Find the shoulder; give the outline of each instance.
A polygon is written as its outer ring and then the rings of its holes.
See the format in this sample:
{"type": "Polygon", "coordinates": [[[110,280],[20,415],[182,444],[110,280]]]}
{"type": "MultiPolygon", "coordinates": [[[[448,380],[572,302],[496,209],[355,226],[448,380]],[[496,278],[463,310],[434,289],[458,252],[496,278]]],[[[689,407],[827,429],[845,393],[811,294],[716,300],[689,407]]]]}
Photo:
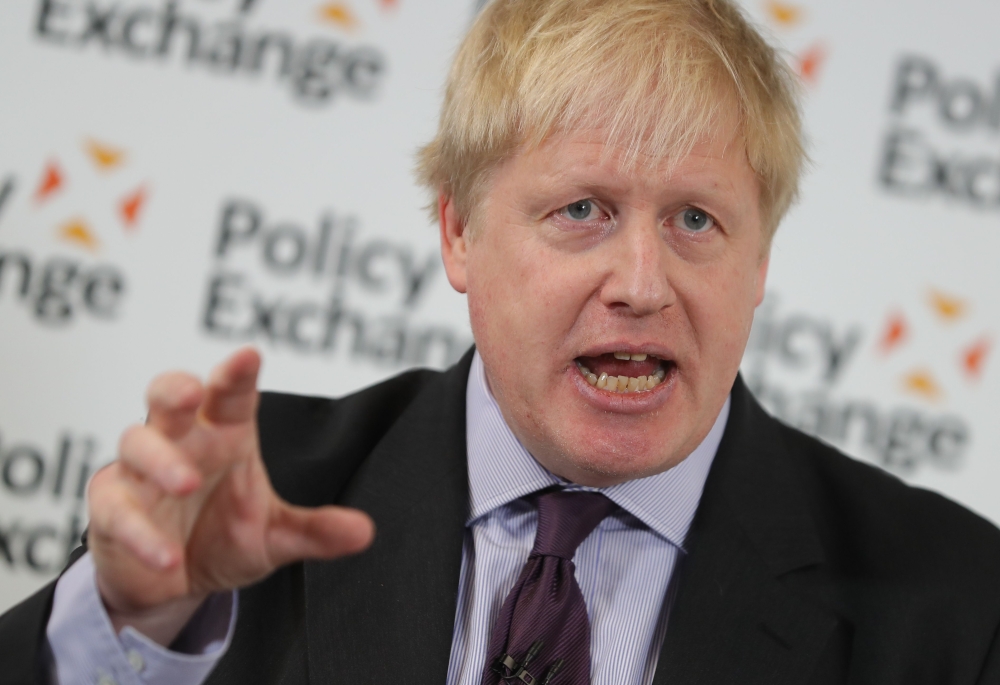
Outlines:
{"type": "Polygon", "coordinates": [[[943,583],[950,587],[985,592],[1000,606],[1000,530],[988,521],[940,494],[908,485],[889,473],[849,457],[830,445],[772,419],[775,423],[805,500],[826,549],[829,563],[843,573],[870,578],[898,578],[932,586],[943,583]]]}
{"type": "Polygon", "coordinates": [[[316,505],[329,502],[344,485],[363,460],[425,388],[443,376],[442,372],[420,369],[405,372],[372,386],[341,398],[318,397],[264,391],[261,395],[258,417],[261,451],[270,476],[277,492],[298,505],[316,505]]]}
{"type": "Polygon", "coordinates": [[[927,682],[975,682],[992,649],[996,659],[1000,645],[1000,531],[988,521],[940,494],[908,485],[888,473],[847,456],[831,446],[775,421],[786,461],[822,549],[823,561],[811,572],[786,581],[804,591],[817,594],[823,604],[850,624],[856,643],[869,646],[863,655],[856,653],[858,668],[883,674],[881,682],[912,682],[913,673],[923,672],[927,682]]]}

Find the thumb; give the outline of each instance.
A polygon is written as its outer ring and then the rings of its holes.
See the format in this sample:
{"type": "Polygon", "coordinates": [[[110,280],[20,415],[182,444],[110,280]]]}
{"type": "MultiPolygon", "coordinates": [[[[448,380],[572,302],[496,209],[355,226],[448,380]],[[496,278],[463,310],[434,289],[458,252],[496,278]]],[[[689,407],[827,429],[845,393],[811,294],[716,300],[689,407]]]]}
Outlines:
{"type": "Polygon", "coordinates": [[[272,516],[266,538],[268,557],[276,567],[304,559],[330,559],[357,553],[367,548],[373,540],[375,531],[374,523],[368,515],[358,510],[336,506],[327,506],[316,508],[299,507],[280,502],[272,516]]]}

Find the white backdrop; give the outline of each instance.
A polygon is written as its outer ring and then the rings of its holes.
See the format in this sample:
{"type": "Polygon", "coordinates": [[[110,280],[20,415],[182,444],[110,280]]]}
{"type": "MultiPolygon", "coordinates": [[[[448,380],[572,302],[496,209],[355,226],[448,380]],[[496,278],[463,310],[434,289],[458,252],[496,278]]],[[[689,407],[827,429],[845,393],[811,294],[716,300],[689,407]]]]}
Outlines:
{"type": "MultiPolygon", "coordinates": [[[[450,291],[439,264],[435,232],[421,208],[426,199],[412,181],[413,151],[432,136],[448,59],[476,10],[477,0],[9,0],[0,4],[0,412],[0,611],[54,576],[84,523],[83,488],[89,473],[112,457],[120,430],[143,416],[143,388],[155,373],[172,367],[204,373],[231,349],[251,341],[265,352],[264,388],[338,396],[414,365],[446,366],[471,343],[463,299],[450,291]]],[[[772,412],[912,482],[944,493],[1000,522],[1000,430],[993,416],[999,392],[992,348],[1000,317],[995,257],[1000,241],[1000,58],[992,35],[1000,10],[979,0],[842,2],[746,0],[747,11],[780,44],[803,77],[813,165],[800,202],[777,234],[768,296],[758,316],[743,371],[772,412]]]]}

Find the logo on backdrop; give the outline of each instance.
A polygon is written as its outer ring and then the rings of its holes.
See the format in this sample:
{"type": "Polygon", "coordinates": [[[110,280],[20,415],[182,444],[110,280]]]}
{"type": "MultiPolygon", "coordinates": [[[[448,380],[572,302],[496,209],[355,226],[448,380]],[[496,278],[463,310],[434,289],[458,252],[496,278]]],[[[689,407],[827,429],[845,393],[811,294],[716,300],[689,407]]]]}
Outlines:
{"type": "Polygon", "coordinates": [[[839,326],[829,319],[804,312],[781,312],[778,299],[770,294],[758,310],[742,367],[749,387],[767,409],[787,423],[853,453],[866,456],[885,468],[908,475],[923,467],[947,470],[959,469],[971,442],[972,430],[958,407],[972,399],[986,372],[993,338],[977,325],[968,301],[934,288],[907,306],[887,309],[884,320],[872,326],[853,325],[839,326]],[[867,380],[876,379],[878,399],[868,392],[858,397],[844,381],[850,368],[862,366],[867,380]]]}
{"type": "Polygon", "coordinates": [[[150,186],[146,181],[136,181],[133,173],[128,173],[129,155],[126,149],[87,137],[78,149],[62,155],[49,157],[35,173],[29,195],[20,191],[22,180],[12,173],[0,181],[0,301],[16,301],[26,307],[38,322],[49,325],[65,325],[82,316],[105,320],[114,319],[118,314],[127,289],[123,269],[100,259],[106,244],[137,233],[149,198],[150,186]],[[49,232],[50,239],[66,249],[53,256],[37,256],[32,250],[7,246],[10,230],[3,230],[18,202],[21,206],[19,232],[38,229],[49,232]],[[89,206],[81,210],[81,203],[86,200],[89,206]]]}
{"type": "Polygon", "coordinates": [[[991,82],[982,82],[966,76],[947,72],[944,66],[929,57],[918,55],[906,55],[897,62],[890,87],[889,109],[892,120],[885,137],[878,175],[881,186],[890,192],[917,197],[945,197],[976,208],[1000,209],[1000,154],[997,143],[1000,138],[1000,72],[995,72],[991,82]]]}
{"type": "Polygon", "coordinates": [[[37,519],[20,516],[6,516],[0,520],[0,567],[5,565],[10,569],[22,569],[42,575],[50,575],[59,571],[66,563],[69,553],[79,544],[85,520],[84,500],[87,481],[94,468],[97,442],[93,437],[65,431],[50,445],[40,445],[22,441],[11,441],[0,432],[0,490],[6,500],[40,504],[50,511],[57,510],[64,518],[61,524],[51,523],[51,516],[37,519]]]}
{"type": "Polygon", "coordinates": [[[341,35],[305,38],[287,29],[265,28],[250,19],[252,12],[262,0],[231,0],[226,15],[202,6],[197,9],[176,0],[122,4],[105,0],[38,0],[33,33],[43,43],[74,50],[90,50],[142,64],[169,64],[199,67],[218,76],[243,79],[265,77],[289,90],[296,101],[306,104],[326,104],[339,96],[370,100],[377,92],[387,70],[384,52],[371,45],[349,43],[343,38],[361,33],[367,25],[359,10],[375,3],[382,18],[393,15],[399,0],[348,0],[317,1],[310,15],[303,18],[321,30],[331,30],[341,35]]]}
{"type": "Polygon", "coordinates": [[[786,39],[795,44],[796,48],[789,53],[789,62],[806,86],[816,86],[820,80],[821,70],[827,60],[828,48],[826,43],[822,38],[808,37],[801,29],[808,26],[808,10],[798,4],[773,0],[767,0],[763,5],[764,14],[769,24],[781,31],[786,39]]]}
{"type": "Polygon", "coordinates": [[[473,342],[467,333],[449,326],[418,324],[413,318],[441,265],[436,249],[420,255],[412,246],[382,237],[365,238],[359,217],[325,210],[314,223],[269,216],[260,202],[235,197],[223,203],[219,215],[214,248],[215,268],[209,277],[201,325],[205,334],[226,339],[266,343],[302,354],[326,355],[341,354],[386,365],[452,365],[473,342]]]}

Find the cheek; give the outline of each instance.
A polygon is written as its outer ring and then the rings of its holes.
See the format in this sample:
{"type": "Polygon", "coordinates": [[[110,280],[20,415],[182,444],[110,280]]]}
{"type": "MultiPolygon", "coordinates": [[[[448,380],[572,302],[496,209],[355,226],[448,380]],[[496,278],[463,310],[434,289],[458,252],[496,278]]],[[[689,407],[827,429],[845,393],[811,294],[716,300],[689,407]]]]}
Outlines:
{"type": "Polygon", "coordinates": [[[523,285],[526,272],[522,257],[508,245],[484,235],[470,251],[468,263],[468,294],[470,314],[474,324],[491,333],[501,333],[519,322],[517,314],[518,302],[523,299],[523,285]]]}
{"type": "Polygon", "coordinates": [[[530,296],[533,289],[530,252],[518,248],[518,244],[508,240],[498,240],[493,236],[482,234],[469,253],[467,294],[471,325],[478,349],[494,375],[493,380],[506,386],[525,368],[525,360],[531,358],[530,347],[537,340],[535,303],[530,296]]]}
{"type": "Polygon", "coordinates": [[[698,342],[702,361],[710,361],[714,368],[708,370],[726,375],[734,375],[739,366],[749,334],[756,302],[758,272],[756,264],[741,261],[736,263],[728,262],[712,268],[710,273],[692,279],[685,301],[698,342]]]}
{"type": "Polygon", "coordinates": [[[494,240],[483,240],[470,255],[468,274],[468,295],[470,314],[477,340],[495,347],[504,346],[520,349],[547,348],[550,353],[559,345],[578,319],[589,292],[588,276],[593,270],[578,257],[564,255],[536,240],[494,240]]]}

